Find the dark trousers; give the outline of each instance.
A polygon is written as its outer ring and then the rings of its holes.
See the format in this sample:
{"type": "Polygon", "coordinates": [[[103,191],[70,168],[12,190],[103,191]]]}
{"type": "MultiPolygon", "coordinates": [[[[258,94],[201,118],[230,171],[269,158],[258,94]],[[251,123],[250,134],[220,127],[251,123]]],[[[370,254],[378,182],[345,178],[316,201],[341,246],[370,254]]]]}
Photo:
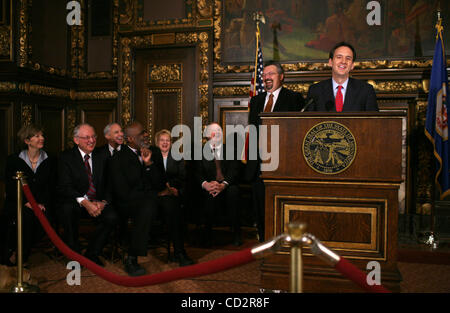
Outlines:
{"type": "MultiPolygon", "coordinates": [[[[63,203],[58,210],[58,217],[60,225],[63,229],[63,234],[62,239],[71,249],[79,253],[81,252],[79,241],[79,222],[82,214],[82,210],[87,210],[76,203],[63,203]]],[[[102,212],[98,217],[92,218],[95,220],[96,226],[94,233],[89,240],[89,242],[86,254],[95,255],[101,255],[103,249],[106,244],[111,232],[116,224],[118,219],[118,217],[114,209],[111,205],[106,205],[102,212]]]]}
{"type": "Polygon", "coordinates": [[[131,256],[147,256],[147,248],[149,237],[149,232],[153,218],[154,219],[157,208],[157,201],[155,196],[150,198],[141,199],[124,204],[126,205],[121,204],[118,208],[120,219],[127,221],[130,217],[132,220],[132,227],[129,238],[128,247],[128,254],[131,256]]]}
{"type": "Polygon", "coordinates": [[[225,208],[227,211],[233,232],[236,233],[240,232],[240,226],[239,187],[236,185],[230,185],[223,190],[220,194],[213,198],[206,190],[203,190],[203,200],[204,198],[203,214],[205,221],[205,227],[208,233],[210,232],[214,218],[217,213],[216,209],[221,209],[225,208]]]}
{"type": "MultiPolygon", "coordinates": [[[[1,233],[0,238],[1,264],[7,264],[12,252],[17,250],[17,209],[13,207],[14,208],[5,208],[5,213],[0,218],[0,231],[1,233]]],[[[22,249],[23,261],[26,262],[31,253],[31,251],[35,243],[41,239],[45,233],[39,221],[30,208],[23,206],[22,209],[22,249]]]]}
{"type": "Polygon", "coordinates": [[[182,209],[179,197],[171,196],[159,196],[157,200],[158,208],[163,214],[169,236],[169,239],[173,242],[174,250],[174,254],[176,255],[184,252],[184,242],[183,238],[184,232],[184,224],[182,218],[182,209]]]}
{"type": "Polygon", "coordinates": [[[261,242],[265,240],[265,188],[264,183],[260,177],[258,177],[251,183],[252,189],[252,201],[253,211],[256,217],[256,221],[258,230],[259,239],[261,242]]]}

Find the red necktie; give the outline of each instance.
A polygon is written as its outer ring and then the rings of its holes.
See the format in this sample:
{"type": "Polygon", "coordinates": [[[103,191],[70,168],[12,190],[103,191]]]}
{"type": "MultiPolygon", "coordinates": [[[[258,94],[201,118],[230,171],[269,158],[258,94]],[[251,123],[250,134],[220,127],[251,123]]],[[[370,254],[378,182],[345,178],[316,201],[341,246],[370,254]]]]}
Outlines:
{"type": "Polygon", "coordinates": [[[89,162],[89,155],[86,154],[84,157],[84,161],[86,172],[88,176],[89,184],[89,188],[86,194],[89,200],[94,200],[96,196],[96,191],[95,187],[93,183],[91,168],[89,162]]]}
{"type": "Polygon", "coordinates": [[[342,87],[343,86],[339,85],[335,100],[336,111],[338,112],[342,112],[343,106],[343,96],[341,91],[342,87]]]}
{"type": "Polygon", "coordinates": [[[221,161],[218,157],[215,149],[213,149],[215,161],[216,171],[216,181],[221,182],[224,180],[223,171],[222,173],[221,165],[221,161]]]}

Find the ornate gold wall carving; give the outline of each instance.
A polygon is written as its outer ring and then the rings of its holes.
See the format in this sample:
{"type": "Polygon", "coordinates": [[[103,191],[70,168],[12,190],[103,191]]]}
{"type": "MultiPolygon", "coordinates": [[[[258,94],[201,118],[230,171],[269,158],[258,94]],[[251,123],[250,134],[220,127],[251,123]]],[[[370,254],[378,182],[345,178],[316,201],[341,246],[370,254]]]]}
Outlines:
{"type": "Polygon", "coordinates": [[[22,105],[21,116],[21,121],[22,125],[30,125],[32,122],[32,105],[30,104],[24,104],[26,105],[22,105]]]}
{"type": "Polygon", "coordinates": [[[178,82],[182,81],[183,77],[182,68],[182,64],[168,64],[160,65],[152,64],[154,65],[149,65],[148,70],[148,76],[149,82],[178,82]]]}
{"type": "Polygon", "coordinates": [[[0,92],[8,92],[15,91],[17,87],[17,86],[15,82],[11,82],[3,81],[4,82],[0,82],[0,92]]]}
{"type": "Polygon", "coordinates": [[[67,135],[66,139],[67,145],[70,149],[71,148],[74,146],[73,137],[73,132],[75,128],[76,124],[76,110],[73,108],[69,108],[67,111],[66,119],[67,127],[67,135]]]}

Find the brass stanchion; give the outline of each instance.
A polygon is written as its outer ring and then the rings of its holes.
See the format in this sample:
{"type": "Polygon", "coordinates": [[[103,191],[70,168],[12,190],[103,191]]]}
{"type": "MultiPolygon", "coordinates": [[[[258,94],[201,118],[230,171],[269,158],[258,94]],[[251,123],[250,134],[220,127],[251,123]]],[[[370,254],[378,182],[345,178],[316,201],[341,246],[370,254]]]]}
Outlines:
{"type": "Polygon", "coordinates": [[[299,293],[303,292],[303,275],[302,252],[301,248],[302,246],[302,238],[306,228],[306,224],[300,223],[301,224],[293,223],[289,223],[288,228],[291,246],[291,259],[290,282],[290,289],[291,293],[299,293]]]}
{"type": "Polygon", "coordinates": [[[23,282],[23,266],[22,243],[22,205],[23,199],[22,188],[22,184],[25,180],[24,172],[17,171],[15,177],[12,177],[17,180],[17,285],[12,287],[11,292],[15,293],[34,292],[39,292],[40,290],[38,286],[31,285],[23,282]]]}

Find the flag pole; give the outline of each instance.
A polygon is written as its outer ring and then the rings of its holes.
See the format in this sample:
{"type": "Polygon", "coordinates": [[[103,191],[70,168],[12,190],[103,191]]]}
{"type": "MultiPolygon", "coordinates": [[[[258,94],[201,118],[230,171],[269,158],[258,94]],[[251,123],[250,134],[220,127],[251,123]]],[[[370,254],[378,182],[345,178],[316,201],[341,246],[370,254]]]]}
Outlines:
{"type": "MultiPolygon", "coordinates": [[[[436,195],[436,186],[438,177],[435,177],[432,184],[431,193],[430,221],[430,232],[425,232],[424,236],[426,239],[422,242],[429,246],[433,249],[437,249],[439,241],[435,232],[435,217],[436,195]]],[[[442,35],[442,22],[440,5],[440,1],[438,2],[437,17],[437,21],[436,25],[437,31],[436,40],[440,40],[442,35]]],[[[441,189],[439,192],[442,193],[441,189]]],[[[443,41],[442,42],[443,45],[443,41]]]]}

